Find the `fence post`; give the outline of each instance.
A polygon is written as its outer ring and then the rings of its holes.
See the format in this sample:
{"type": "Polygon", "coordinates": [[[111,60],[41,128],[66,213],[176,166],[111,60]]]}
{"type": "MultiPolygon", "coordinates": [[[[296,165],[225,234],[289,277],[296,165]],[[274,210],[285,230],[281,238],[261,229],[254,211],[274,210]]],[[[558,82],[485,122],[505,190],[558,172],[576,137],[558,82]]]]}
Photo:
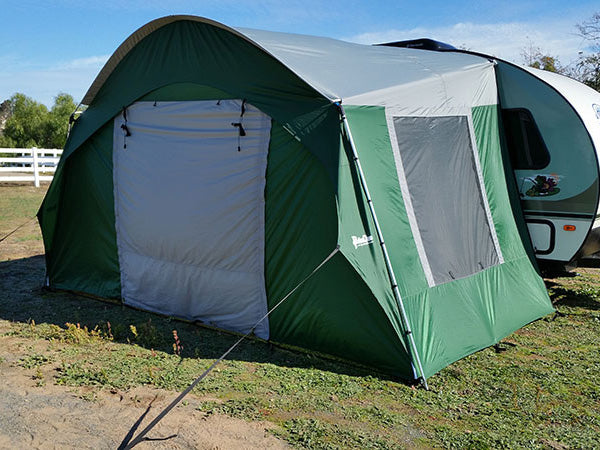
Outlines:
{"type": "Polygon", "coordinates": [[[33,158],[33,163],[34,183],[35,187],[40,187],[39,171],[38,160],[38,154],[37,149],[38,148],[34,147],[31,149],[33,158]]]}

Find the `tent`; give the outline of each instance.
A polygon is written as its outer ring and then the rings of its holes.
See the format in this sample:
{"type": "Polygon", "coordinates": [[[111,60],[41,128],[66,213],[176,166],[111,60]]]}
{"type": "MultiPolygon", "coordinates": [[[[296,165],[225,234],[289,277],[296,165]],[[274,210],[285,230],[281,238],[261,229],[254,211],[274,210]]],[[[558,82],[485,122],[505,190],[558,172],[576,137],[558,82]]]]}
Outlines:
{"type": "Polygon", "coordinates": [[[253,331],[258,337],[355,361],[410,380],[427,378],[456,360],[495,343],[513,331],[553,310],[544,286],[520,238],[505,174],[508,168],[500,139],[498,97],[493,63],[477,56],[358,45],[325,38],[233,28],[196,16],[168,16],[149,23],[130,36],[110,58],[82,100],[89,108],[75,121],[58,168],[38,215],[44,236],[48,286],[122,300],[123,304],[240,332],[249,332],[257,320],[294,289],[293,294],[253,331]]]}

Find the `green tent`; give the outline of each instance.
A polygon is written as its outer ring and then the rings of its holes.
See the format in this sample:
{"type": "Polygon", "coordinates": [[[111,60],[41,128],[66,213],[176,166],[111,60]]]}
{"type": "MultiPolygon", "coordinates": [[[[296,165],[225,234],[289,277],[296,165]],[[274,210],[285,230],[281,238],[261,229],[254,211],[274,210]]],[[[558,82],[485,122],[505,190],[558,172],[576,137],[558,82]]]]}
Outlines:
{"type": "Polygon", "coordinates": [[[52,184],[38,214],[44,238],[48,286],[122,300],[123,304],[247,333],[260,318],[306,278],[331,252],[335,253],[254,330],[256,336],[356,361],[410,380],[429,377],[456,360],[496,342],[523,325],[553,311],[546,290],[523,245],[512,211],[500,134],[500,120],[494,63],[478,56],[359,45],[324,38],[232,28],[193,16],[168,16],[145,25],[125,41],[108,61],[82,101],[89,106],[74,124],[52,184]]]}

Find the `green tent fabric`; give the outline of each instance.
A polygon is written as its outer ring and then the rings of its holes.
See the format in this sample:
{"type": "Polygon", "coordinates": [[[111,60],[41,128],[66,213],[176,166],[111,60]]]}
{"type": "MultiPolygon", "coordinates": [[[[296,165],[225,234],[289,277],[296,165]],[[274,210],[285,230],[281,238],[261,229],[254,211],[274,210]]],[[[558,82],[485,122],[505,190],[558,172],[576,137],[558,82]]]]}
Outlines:
{"type": "Polygon", "coordinates": [[[501,139],[494,65],[482,57],[460,54],[437,54],[407,49],[372,47],[307,36],[233,29],[206,19],[190,16],[169,16],[150,23],[133,34],[113,55],[84,98],[88,107],[75,122],[57,171],[38,215],[45,242],[48,286],[122,300],[124,304],[242,332],[306,278],[338,245],[340,250],[255,330],[259,337],[340,357],[410,380],[429,377],[456,360],[495,343],[518,328],[551,312],[551,302],[519,235],[506,180],[506,159],[501,139]]]}

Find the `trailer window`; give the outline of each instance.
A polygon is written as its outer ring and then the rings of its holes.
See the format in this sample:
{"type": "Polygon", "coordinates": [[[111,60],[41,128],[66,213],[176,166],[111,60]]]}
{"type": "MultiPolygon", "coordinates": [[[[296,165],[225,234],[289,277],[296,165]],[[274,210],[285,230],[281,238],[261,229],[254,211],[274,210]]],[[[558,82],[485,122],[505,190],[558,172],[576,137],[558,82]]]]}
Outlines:
{"type": "Polygon", "coordinates": [[[516,109],[503,109],[502,114],[507,144],[513,168],[514,169],[524,169],[537,170],[545,168],[550,163],[550,155],[534,119],[529,110],[521,108],[516,109]]]}

